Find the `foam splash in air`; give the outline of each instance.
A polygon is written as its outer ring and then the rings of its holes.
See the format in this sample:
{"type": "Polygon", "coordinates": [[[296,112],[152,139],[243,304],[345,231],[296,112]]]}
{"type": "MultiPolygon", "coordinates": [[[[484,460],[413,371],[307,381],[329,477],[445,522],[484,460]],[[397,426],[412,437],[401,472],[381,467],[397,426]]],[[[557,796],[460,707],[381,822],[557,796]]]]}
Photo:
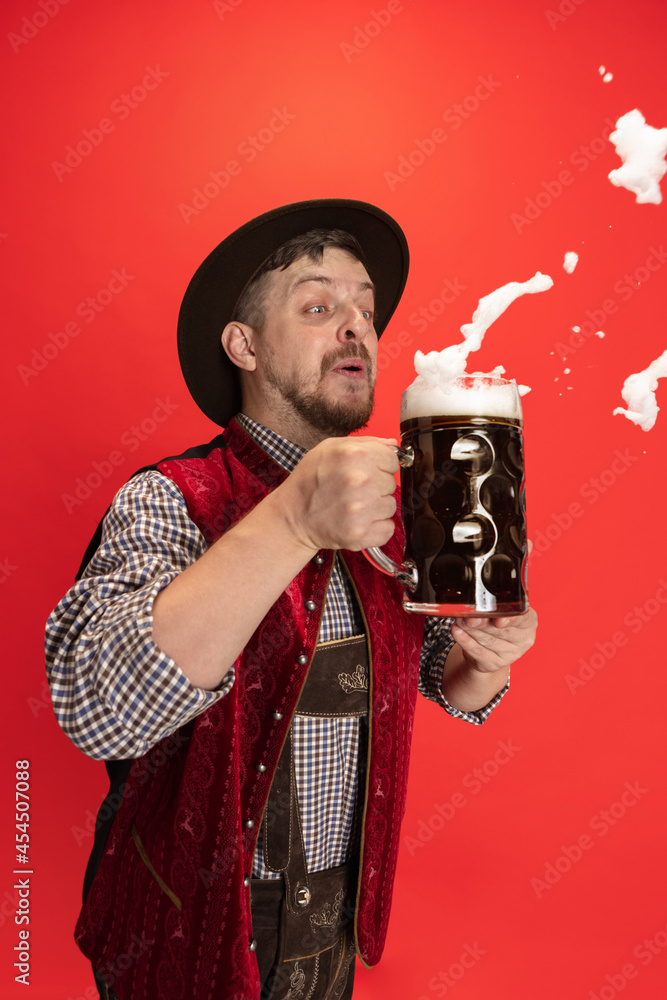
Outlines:
{"type": "Polygon", "coordinates": [[[564,270],[569,274],[573,273],[578,263],[578,254],[573,251],[565,252],[563,266],[564,270]]]}
{"type": "MultiPolygon", "coordinates": [[[[466,371],[467,358],[470,353],[479,349],[487,330],[515,299],[524,294],[545,291],[553,286],[553,279],[538,272],[530,279],[522,283],[511,282],[480,299],[471,322],[460,327],[465,342],[450,346],[439,352],[433,351],[426,354],[417,350],[415,357],[417,376],[404,392],[401,401],[401,420],[432,413],[495,415],[511,419],[521,419],[520,406],[513,382],[484,385],[476,381],[472,392],[457,381],[466,371]]],[[[473,372],[472,375],[489,376],[501,379],[505,371],[502,366],[498,366],[489,373],[473,372]]],[[[518,385],[518,391],[521,396],[530,391],[528,386],[518,385]]]]}
{"type": "Polygon", "coordinates": [[[655,424],[659,410],[655,397],[655,393],[658,387],[658,379],[667,377],[667,349],[643,371],[632,374],[625,380],[621,393],[628,408],[618,407],[613,410],[614,415],[623,415],[646,431],[650,430],[655,424]]]}
{"type": "Polygon", "coordinates": [[[649,203],[660,204],[662,200],[660,181],[667,170],[665,159],[667,152],[667,128],[656,129],[646,123],[644,117],[638,109],[634,109],[619,118],[616,123],[616,130],[609,136],[624,164],[607,175],[611,183],[618,187],[624,187],[636,194],[636,203],[649,203]]]}
{"type": "MultiPolygon", "coordinates": [[[[525,294],[546,291],[553,286],[552,278],[539,272],[525,282],[510,282],[480,299],[472,318],[472,322],[461,326],[461,332],[465,339],[463,343],[452,345],[439,352],[433,351],[426,354],[420,351],[416,352],[414,361],[416,371],[424,380],[432,383],[453,381],[465,372],[468,355],[480,348],[485,334],[494,321],[501,315],[514,300],[525,294]]],[[[527,391],[527,387],[520,387],[527,391]]]]}

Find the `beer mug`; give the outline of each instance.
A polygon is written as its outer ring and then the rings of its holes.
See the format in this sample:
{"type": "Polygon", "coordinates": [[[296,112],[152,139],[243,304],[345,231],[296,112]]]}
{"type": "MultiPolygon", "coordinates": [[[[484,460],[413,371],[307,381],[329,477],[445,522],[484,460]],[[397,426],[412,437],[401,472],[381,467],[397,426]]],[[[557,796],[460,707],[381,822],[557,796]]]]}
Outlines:
{"type": "Polygon", "coordinates": [[[403,393],[401,404],[401,446],[398,453],[401,470],[402,515],[406,538],[404,562],[400,567],[375,546],[364,552],[377,569],[396,577],[404,587],[403,607],[410,612],[441,616],[466,617],[479,616],[502,617],[522,614],[527,610],[525,493],[522,436],[522,409],[516,383],[491,375],[463,375],[450,384],[432,390],[419,379],[403,393]]]}

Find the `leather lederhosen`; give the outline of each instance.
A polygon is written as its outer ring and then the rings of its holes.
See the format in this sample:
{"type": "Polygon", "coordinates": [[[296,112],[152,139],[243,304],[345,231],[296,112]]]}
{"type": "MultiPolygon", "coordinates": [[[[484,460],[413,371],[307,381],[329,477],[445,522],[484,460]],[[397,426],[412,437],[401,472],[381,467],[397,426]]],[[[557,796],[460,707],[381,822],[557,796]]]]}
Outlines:
{"type": "MultiPolygon", "coordinates": [[[[251,879],[251,909],[263,1000],[344,1000],[351,995],[355,953],[353,923],[358,873],[358,851],[347,864],[315,873],[307,871],[294,765],[291,727],[272,782],[262,827],[265,867],[282,875],[280,879],[251,879]]],[[[361,717],[367,722],[369,700],[367,638],[363,635],[317,645],[296,710],[297,715],[320,717],[361,717]]],[[[359,823],[364,787],[358,788],[355,815],[359,823]]],[[[362,723],[360,753],[365,757],[367,725],[362,723]]]]}

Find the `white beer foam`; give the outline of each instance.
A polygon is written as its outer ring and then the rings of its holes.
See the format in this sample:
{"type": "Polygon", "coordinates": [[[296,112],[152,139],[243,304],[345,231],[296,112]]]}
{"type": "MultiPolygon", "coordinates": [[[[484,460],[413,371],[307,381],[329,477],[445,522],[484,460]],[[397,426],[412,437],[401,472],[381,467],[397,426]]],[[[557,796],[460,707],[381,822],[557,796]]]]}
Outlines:
{"type": "Polygon", "coordinates": [[[623,415],[646,431],[650,430],[655,424],[659,410],[655,397],[655,393],[658,387],[658,379],[667,377],[667,349],[643,371],[632,374],[625,380],[621,393],[628,408],[618,407],[613,410],[613,415],[623,415]]]}
{"type": "Polygon", "coordinates": [[[573,273],[578,263],[578,254],[573,251],[567,251],[564,256],[563,269],[569,274],[573,273]]]}
{"type": "Polygon", "coordinates": [[[460,329],[466,340],[465,345],[459,345],[465,348],[465,355],[479,349],[486,332],[491,325],[507,308],[516,299],[522,295],[536,293],[548,290],[554,285],[551,277],[538,271],[533,277],[524,282],[510,282],[480,299],[470,324],[464,324],[460,329]]]}
{"type": "Polygon", "coordinates": [[[475,372],[462,379],[451,380],[437,384],[420,376],[404,391],[401,402],[400,421],[433,415],[488,417],[521,421],[522,413],[518,390],[525,387],[518,387],[514,381],[506,381],[501,378],[504,369],[500,366],[491,373],[475,372]],[[485,384],[486,379],[494,379],[493,384],[485,384]]]}
{"type": "Polygon", "coordinates": [[[608,177],[612,184],[618,187],[622,186],[636,194],[636,202],[661,204],[662,199],[660,181],[667,170],[665,159],[667,152],[667,128],[656,129],[646,123],[644,117],[638,109],[634,109],[619,118],[616,123],[616,130],[609,136],[623,162],[621,167],[610,172],[608,177]]]}
{"type": "MultiPolygon", "coordinates": [[[[460,383],[457,389],[454,381],[465,373],[468,354],[480,348],[486,331],[514,300],[525,294],[546,291],[553,286],[552,278],[539,272],[525,282],[510,282],[480,299],[471,321],[460,328],[465,339],[463,343],[452,345],[439,352],[433,351],[426,354],[417,350],[414,361],[417,377],[404,393],[401,406],[401,420],[432,414],[473,415],[502,417],[521,420],[520,402],[516,398],[516,387],[521,396],[530,391],[530,387],[509,383],[513,388],[498,386],[488,389],[490,396],[478,404],[471,398],[471,394],[460,383]],[[454,409],[442,409],[443,404],[454,409]]],[[[476,372],[472,374],[499,377],[505,370],[500,366],[489,373],[476,372]]]]}
{"type": "Polygon", "coordinates": [[[417,373],[427,381],[439,384],[452,380],[465,373],[467,356],[480,348],[485,334],[489,327],[507,308],[515,299],[525,294],[545,291],[553,286],[553,278],[538,271],[532,278],[524,282],[509,282],[479,300],[471,322],[463,325],[460,329],[465,339],[463,343],[452,345],[439,352],[433,351],[425,355],[420,351],[416,352],[414,362],[417,373]]]}

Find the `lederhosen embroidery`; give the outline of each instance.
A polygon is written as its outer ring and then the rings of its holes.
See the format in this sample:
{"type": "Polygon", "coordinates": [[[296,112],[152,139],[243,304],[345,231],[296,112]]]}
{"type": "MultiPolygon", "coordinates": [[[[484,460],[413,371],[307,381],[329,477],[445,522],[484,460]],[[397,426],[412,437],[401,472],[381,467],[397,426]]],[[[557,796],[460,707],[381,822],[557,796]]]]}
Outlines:
{"type": "MultiPolygon", "coordinates": [[[[261,981],[269,979],[261,998],[276,1000],[335,1000],[343,995],[355,953],[352,931],[357,874],[357,859],[335,868],[313,873],[307,870],[294,768],[291,728],[275,771],[263,822],[264,862],[269,869],[282,874],[281,880],[253,879],[251,883],[251,905],[261,981]],[[277,918],[278,927],[271,933],[271,922],[277,918]]],[[[367,716],[369,702],[367,641],[365,635],[317,645],[296,711],[300,715],[322,717],[367,716]],[[343,684],[341,678],[354,678],[354,682],[343,684]]]]}

